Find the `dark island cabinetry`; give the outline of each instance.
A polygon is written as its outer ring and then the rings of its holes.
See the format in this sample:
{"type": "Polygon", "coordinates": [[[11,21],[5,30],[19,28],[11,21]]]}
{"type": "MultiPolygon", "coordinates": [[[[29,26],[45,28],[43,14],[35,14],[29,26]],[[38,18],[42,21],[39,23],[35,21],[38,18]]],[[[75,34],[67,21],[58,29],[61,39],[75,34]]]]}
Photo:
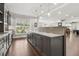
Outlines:
{"type": "Polygon", "coordinates": [[[34,33],[35,32],[31,33],[27,36],[28,41],[38,50],[42,52],[41,55],[45,55],[46,57],[46,55],[51,56],[63,56],[64,54],[64,35],[55,35],[53,34],[51,35],[48,33],[49,34],[45,33],[36,32],[34,33]]]}

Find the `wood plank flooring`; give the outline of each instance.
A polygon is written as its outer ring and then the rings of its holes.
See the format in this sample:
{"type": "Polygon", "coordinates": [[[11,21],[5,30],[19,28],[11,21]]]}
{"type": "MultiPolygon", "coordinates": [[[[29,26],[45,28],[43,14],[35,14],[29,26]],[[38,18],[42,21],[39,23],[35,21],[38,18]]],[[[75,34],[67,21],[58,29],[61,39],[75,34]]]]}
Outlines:
{"type": "Polygon", "coordinates": [[[70,34],[70,36],[67,36],[66,39],[66,55],[69,56],[79,56],[79,35],[77,35],[71,31],[70,34]]]}
{"type": "Polygon", "coordinates": [[[39,55],[32,46],[28,43],[26,39],[14,39],[12,44],[10,48],[9,49],[7,56],[39,56],[39,55]]]}

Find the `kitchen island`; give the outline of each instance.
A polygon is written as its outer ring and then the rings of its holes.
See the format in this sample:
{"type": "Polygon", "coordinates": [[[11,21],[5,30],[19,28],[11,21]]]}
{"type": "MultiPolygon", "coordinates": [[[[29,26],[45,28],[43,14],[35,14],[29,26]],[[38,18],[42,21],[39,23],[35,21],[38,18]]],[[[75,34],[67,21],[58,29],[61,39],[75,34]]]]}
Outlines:
{"type": "Polygon", "coordinates": [[[31,32],[27,37],[28,40],[35,49],[39,52],[41,52],[41,56],[42,55],[48,56],[46,55],[51,56],[61,56],[65,55],[65,42],[64,35],[62,34],[55,34],[51,33],[39,32],[31,32]]]}

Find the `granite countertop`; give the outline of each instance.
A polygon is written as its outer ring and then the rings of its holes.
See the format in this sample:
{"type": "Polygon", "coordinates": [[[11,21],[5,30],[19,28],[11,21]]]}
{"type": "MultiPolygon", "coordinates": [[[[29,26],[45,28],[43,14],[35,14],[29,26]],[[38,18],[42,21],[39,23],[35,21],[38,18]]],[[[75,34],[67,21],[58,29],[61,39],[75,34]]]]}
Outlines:
{"type": "Polygon", "coordinates": [[[33,32],[31,33],[36,33],[42,35],[50,37],[54,37],[63,36],[63,34],[55,34],[51,33],[41,32],[33,32]]]}
{"type": "Polygon", "coordinates": [[[7,35],[9,34],[5,32],[4,33],[0,33],[0,38],[2,38],[6,36],[7,35]]]}
{"type": "Polygon", "coordinates": [[[6,36],[10,33],[12,32],[8,31],[7,32],[1,33],[0,34],[0,39],[6,36]]]}

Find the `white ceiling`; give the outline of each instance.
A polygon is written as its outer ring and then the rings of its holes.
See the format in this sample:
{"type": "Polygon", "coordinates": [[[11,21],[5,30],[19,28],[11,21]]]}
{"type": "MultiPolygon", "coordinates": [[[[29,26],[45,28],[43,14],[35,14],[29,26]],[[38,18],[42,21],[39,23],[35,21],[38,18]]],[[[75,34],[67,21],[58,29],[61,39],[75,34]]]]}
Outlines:
{"type": "Polygon", "coordinates": [[[63,4],[58,4],[56,5],[52,3],[5,3],[6,8],[10,10],[9,11],[16,13],[25,15],[36,16],[42,14],[43,12],[40,11],[44,11],[44,14],[46,12],[50,9],[52,9],[56,8],[61,5],[63,4]]]}
{"type": "Polygon", "coordinates": [[[33,16],[37,17],[36,16],[46,17],[45,18],[49,19],[53,19],[55,21],[57,19],[62,19],[60,20],[64,19],[69,20],[70,18],[79,17],[79,4],[77,3],[64,3],[66,4],[62,3],[56,3],[58,4],[50,3],[5,3],[6,8],[11,12],[23,15],[33,16]],[[50,15],[49,16],[47,15],[49,12],[50,15]]]}
{"type": "Polygon", "coordinates": [[[52,11],[50,12],[52,17],[56,18],[65,19],[75,17],[79,17],[79,4],[77,3],[70,3],[72,4],[68,4],[63,7],[58,9],[53,12],[52,11]],[[61,12],[59,15],[58,12],[61,12]]]}

